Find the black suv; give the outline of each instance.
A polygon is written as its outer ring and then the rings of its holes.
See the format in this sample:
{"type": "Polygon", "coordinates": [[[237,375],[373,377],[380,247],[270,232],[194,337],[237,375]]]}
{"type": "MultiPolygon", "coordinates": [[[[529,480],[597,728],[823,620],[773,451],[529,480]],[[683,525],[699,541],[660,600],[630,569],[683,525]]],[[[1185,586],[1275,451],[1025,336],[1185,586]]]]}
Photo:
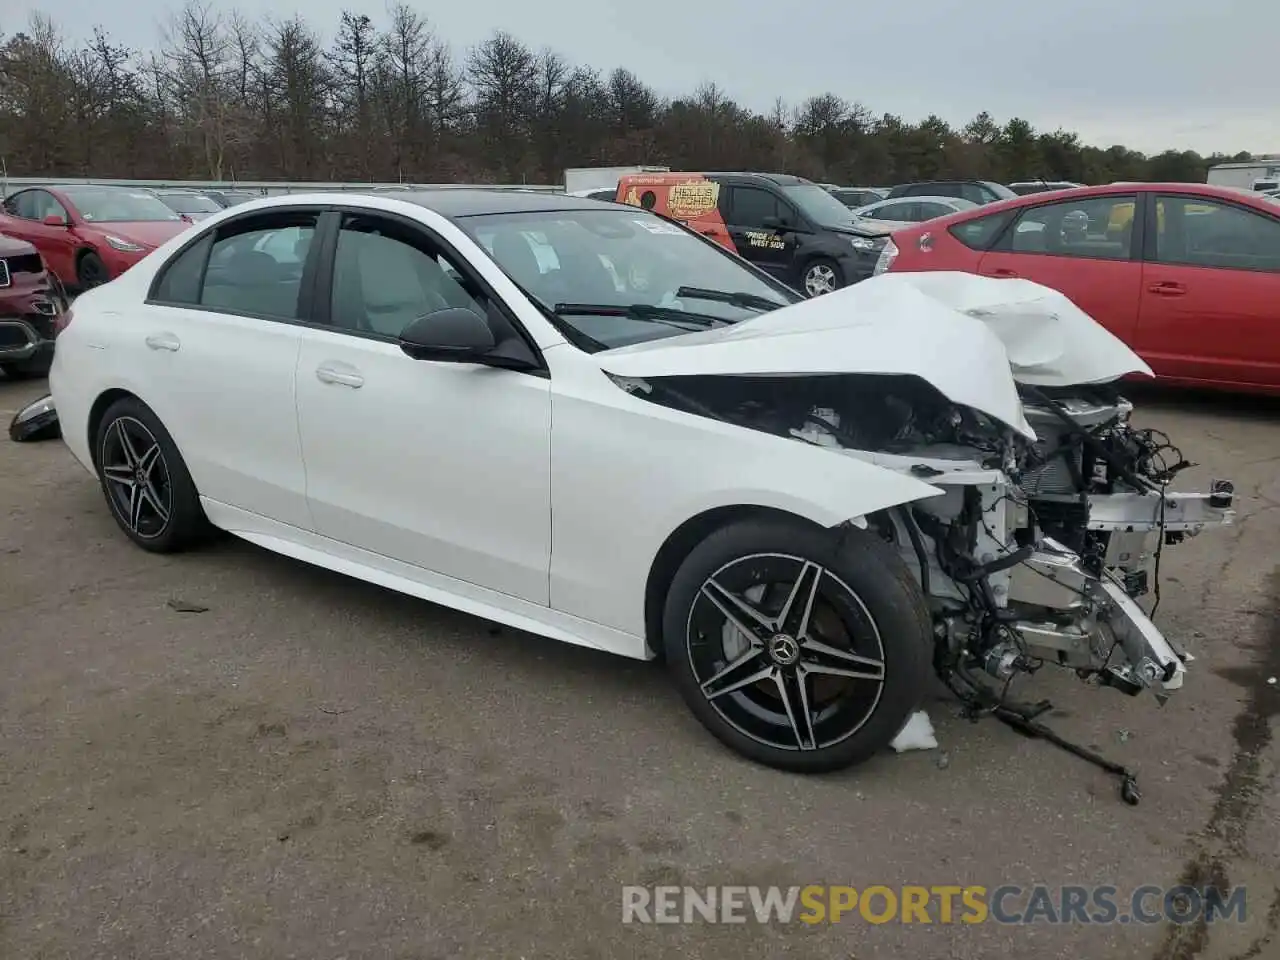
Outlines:
{"type": "Polygon", "coordinates": [[[958,197],[980,205],[1015,198],[1019,195],[1004,185],[990,181],[972,180],[939,180],[903,184],[893,187],[885,199],[895,199],[900,197],[927,196],[958,197]]]}
{"type": "Polygon", "coordinates": [[[704,173],[705,178],[719,184],[718,209],[739,255],[803,293],[813,296],[834,290],[870,276],[887,238],[856,227],[849,209],[819,184],[795,176],[767,173],[704,173]]]}

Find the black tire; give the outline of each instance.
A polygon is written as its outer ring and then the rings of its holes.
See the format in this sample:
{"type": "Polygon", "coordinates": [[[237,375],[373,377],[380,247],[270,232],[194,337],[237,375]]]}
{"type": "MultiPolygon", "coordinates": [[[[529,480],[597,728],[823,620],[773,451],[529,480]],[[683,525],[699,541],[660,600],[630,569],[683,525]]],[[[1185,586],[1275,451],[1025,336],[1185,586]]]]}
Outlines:
{"type": "Polygon", "coordinates": [[[52,354],[46,354],[19,361],[8,361],[0,362],[0,371],[7,377],[14,380],[31,378],[46,377],[50,370],[52,359],[52,354]]]}
{"type": "Polygon", "coordinates": [[[819,257],[805,263],[800,273],[800,289],[806,296],[813,297],[842,288],[845,284],[844,274],[840,266],[834,259],[819,257]],[[819,285],[825,288],[818,289],[819,285]],[[822,283],[818,284],[819,279],[822,283]]]}
{"type": "MultiPolygon", "coordinates": [[[[666,599],[663,620],[663,650],[678,689],[696,718],[718,739],[743,756],[767,766],[799,773],[822,773],[854,766],[889,746],[923,698],[929,674],[933,637],[930,615],[918,583],[897,555],[873,534],[854,528],[834,533],[783,519],[765,518],[736,522],[711,534],[689,553],[676,573],[666,599]],[[851,662],[830,656],[834,652],[868,654],[872,635],[880,651],[880,680],[828,677],[806,660],[806,643],[796,643],[796,666],[783,667],[769,650],[777,637],[762,644],[758,662],[747,662],[733,680],[756,675],[757,664],[776,673],[747,687],[712,698],[703,693],[703,685],[741,655],[725,649],[725,637],[742,635],[724,629],[725,619],[702,589],[714,577],[744,577],[758,585],[770,578],[769,566],[782,563],[781,554],[797,569],[810,569],[802,563],[818,564],[821,604],[812,605],[827,618],[826,627],[839,623],[849,644],[833,652],[832,631],[823,630],[825,666],[851,662]],[[815,706],[804,726],[783,710],[789,702],[815,706]],[[823,704],[816,682],[844,684],[845,692],[823,704]],[[801,670],[799,696],[793,680],[777,680],[789,670],[801,670]],[[778,693],[789,685],[792,692],[786,699],[778,693]]],[[[815,618],[804,633],[813,641],[815,618]]]]}
{"type": "Polygon", "coordinates": [[[77,285],[82,292],[107,282],[111,279],[105,264],[97,253],[91,250],[83,253],[77,260],[77,285]]]}
{"type": "Polygon", "coordinates": [[[103,416],[94,438],[94,462],[101,486],[114,519],[129,538],[148,551],[159,553],[177,552],[194,546],[206,539],[211,529],[200,503],[196,487],[170,435],[154,412],[138,399],[126,396],[112,404],[103,416]],[[147,484],[140,484],[136,467],[151,456],[156,458],[147,474],[147,484]],[[121,429],[131,441],[133,465],[129,467],[120,438],[121,429]],[[124,478],[132,471],[132,486],[126,488],[124,478]],[[134,496],[143,502],[135,509],[134,496]]]}

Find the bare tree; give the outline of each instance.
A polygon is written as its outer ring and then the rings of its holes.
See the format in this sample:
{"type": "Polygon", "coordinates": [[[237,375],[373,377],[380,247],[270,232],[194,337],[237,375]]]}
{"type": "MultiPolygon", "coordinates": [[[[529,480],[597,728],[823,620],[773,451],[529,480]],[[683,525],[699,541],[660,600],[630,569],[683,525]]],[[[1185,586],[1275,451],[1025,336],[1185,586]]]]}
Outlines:
{"type": "Polygon", "coordinates": [[[475,99],[474,111],[479,135],[487,150],[491,152],[504,179],[515,180],[525,158],[529,129],[536,111],[538,80],[538,61],[530,49],[510,34],[498,32],[472,51],[469,63],[469,77],[475,99]]]}
{"type": "Polygon", "coordinates": [[[978,176],[1001,180],[1041,176],[1089,181],[1172,179],[1202,180],[1209,164],[1249,156],[1168,151],[1152,158],[1121,146],[1098,150],[1068,131],[1038,131],[1018,117],[1002,124],[985,112],[958,126],[936,116],[913,121],[890,115],[876,117],[865,107],[833,93],[813,95],[794,110],[780,100],[758,112],[734,101],[719,84],[707,83],[688,96],[666,101],[632,71],[571,64],[553,50],[534,51],[513,36],[499,31],[461,59],[418,11],[401,1],[382,21],[350,10],[342,15],[329,45],[300,17],[278,22],[214,8],[209,0],[191,0],[172,16],[155,49],[132,51],[99,30],[83,44],[69,45],[48,17],[34,16],[22,31],[0,38],[0,157],[11,175],[152,177],[516,181],[555,179],[564,166],[658,162],[685,169],[724,167],[783,170],[815,179],[867,184],[927,176],[978,176]]]}

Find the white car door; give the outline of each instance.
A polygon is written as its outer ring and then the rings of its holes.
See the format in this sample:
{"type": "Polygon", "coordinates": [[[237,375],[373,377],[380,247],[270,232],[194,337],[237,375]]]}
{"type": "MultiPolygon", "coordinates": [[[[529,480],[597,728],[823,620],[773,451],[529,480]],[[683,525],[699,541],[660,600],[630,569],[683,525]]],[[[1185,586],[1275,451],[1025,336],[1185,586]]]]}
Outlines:
{"type": "Polygon", "coordinates": [[[307,258],[320,210],[291,208],[248,215],[226,222],[178,254],[158,275],[137,331],[147,393],[144,398],[170,430],[202,496],[297,528],[311,529],[293,384],[300,342],[299,318],[308,307],[302,294],[314,271],[307,258]]]}
{"type": "Polygon", "coordinates": [[[305,328],[297,367],[297,404],[307,479],[307,496],[318,534],[444,576],[540,604],[547,604],[551,538],[550,443],[550,380],[544,375],[466,364],[412,359],[401,350],[396,337],[413,319],[446,306],[465,306],[492,320],[507,317],[494,298],[453,251],[424,227],[389,215],[342,213],[330,271],[321,270],[316,303],[328,325],[305,328]]]}

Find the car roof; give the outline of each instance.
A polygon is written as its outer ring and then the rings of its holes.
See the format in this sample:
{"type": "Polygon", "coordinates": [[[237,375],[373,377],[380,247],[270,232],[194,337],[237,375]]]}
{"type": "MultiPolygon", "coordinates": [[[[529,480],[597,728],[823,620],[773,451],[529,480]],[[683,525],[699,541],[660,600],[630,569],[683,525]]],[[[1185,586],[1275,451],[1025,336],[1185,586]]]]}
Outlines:
{"type": "Polygon", "coordinates": [[[949,205],[956,201],[967,202],[963,198],[944,196],[913,195],[890,198],[882,198],[866,206],[878,206],[883,205],[928,202],[934,202],[949,205]]]}
{"type": "Polygon", "coordinates": [[[779,185],[788,185],[812,183],[819,186],[823,185],[802,177],[787,174],[753,171],[715,171],[693,170],[691,171],[670,171],[651,173],[628,174],[620,178],[620,182],[632,179],[641,179],[648,183],[661,183],[669,181],[680,181],[698,177],[718,180],[738,178],[770,181],[779,185]]]}

